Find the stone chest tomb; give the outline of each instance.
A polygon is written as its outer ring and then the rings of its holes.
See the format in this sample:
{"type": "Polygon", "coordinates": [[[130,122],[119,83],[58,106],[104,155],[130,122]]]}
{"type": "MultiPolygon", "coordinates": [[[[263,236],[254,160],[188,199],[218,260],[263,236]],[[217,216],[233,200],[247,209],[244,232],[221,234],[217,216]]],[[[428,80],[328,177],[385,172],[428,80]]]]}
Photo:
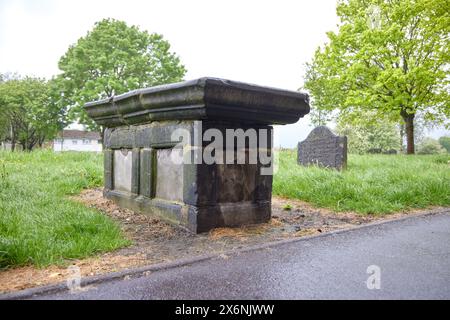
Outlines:
{"type": "Polygon", "coordinates": [[[104,195],[124,207],[145,213],[157,215],[182,226],[196,233],[204,232],[216,227],[233,226],[265,222],[271,217],[272,159],[272,124],[287,124],[296,122],[309,111],[308,96],[305,94],[214,78],[202,78],[195,80],[137,90],[108,99],[89,103],[84,106],[88,114],[97,124],[105,127],[104,138],[104,195]]]}

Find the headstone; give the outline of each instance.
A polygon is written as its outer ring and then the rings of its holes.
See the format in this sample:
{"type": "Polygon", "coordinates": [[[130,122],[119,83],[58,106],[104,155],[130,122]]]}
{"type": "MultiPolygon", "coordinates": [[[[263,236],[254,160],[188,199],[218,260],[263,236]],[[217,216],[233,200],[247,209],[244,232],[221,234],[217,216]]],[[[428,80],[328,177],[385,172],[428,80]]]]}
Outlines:
{"type": "Polygon", "coordinates": [[[306,139],[298,144],[298,164],[306,166],[313,164],[325,167],[334,168],[340,170],[346,168],[347,162],[347,137],[335,135],[330,129],[325,126],[319,126],[312,130],[306,139]]]}
{"type": "Polygon", "coordinates": [[[380,154],[382,153],[382,149],[380,148],[371,148],[367,150],[367,153],[372,154],[380,154]]]}
{"type": "Polygon", "coordinates": [[[84,109],[97,124],[105,127],[104,140],[104,196],[127,208],[161,217],[197,233],[204,232],[217,227],[230,227],[269,221],[271,215],[272,161],[272,124],[287,124],[296,122],[309,111],[308,95],[301,93],[213,78],[201,79],[137,90],[107,99],[86,104],[84,109]],[[216,145],[219,136],[224,138],[223,144],[216,145]],[[214,154],[215,159],[203,159],[210,154],[214,154]],[[210,152],[212,142],[216,143],[214,152],[210,152]],[[254,151],[258,155],[254,160],[251,156],[254,151]]]}

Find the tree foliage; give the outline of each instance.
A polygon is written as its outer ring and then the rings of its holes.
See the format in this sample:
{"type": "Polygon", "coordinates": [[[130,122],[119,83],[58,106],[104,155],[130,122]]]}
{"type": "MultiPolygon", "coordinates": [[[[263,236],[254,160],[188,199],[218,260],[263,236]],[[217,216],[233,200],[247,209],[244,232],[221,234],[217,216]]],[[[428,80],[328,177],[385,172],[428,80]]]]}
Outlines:
{"type": "Polygon", "coordinates": [[[40,145],[47,139],[52,139],[63,126],[63,120],[65,116],[65,109],[58,103],[57,94],[58,91],[53,82],[37,78],[26,77],[24,78],[15,77],[0,83],[0,137],[11,142],[14,148],[16,143],[21,143],[23,150],[32,150],[35,145],[40,145]]]}
{"type": "Polygon", "coordinates": [[[438,140],[441,146],[449,153],[450,153],[450,137],[448,136],[443,136],[438,139],[438,140]]]}
{"type": "Polygon", "coordinates": [[[79,39],[76,44],[71,46],[59,62],[59,67],[62,73],[59,77],[64,93],[64,98],[67,104],[71,106],[70,114],[71,118],[89,126],[95,129],[95,124],[88,118],[82,107],[87,102],[99,99],[106,98],[138,88],[180,81],[184,77],[186,70],[176,55],[170,51],[170,44],[163,39],[162,35],[139,30],[136,26],[129,26],[124,22],[111,19],[105,19],[96,23],[93,29],[86,36],[79,39]]]}
{"type": "Polygon", "coordinates": [[[370,117],[364,117],[358,123],[347,121],[343,118],[339,119],[336,129],[338,134],[347,136],[348,140],[348,149],[349,153],[362,154],[369,152],[372,150],[378,150],[381,152],[387,152],[391,150],[395,150],[397,151],[401,150],[401,141],[399,132],[395,124],[387,119],[376,122],[370,121],[370,117]]]}
{"type": "Polygon", "coordinates": [[[437,121],[449,126],[448,119],[450,115],[449,71],[450,0],[339,0],[337,10],[340,21],[338,33],[328,32],[329,43],[317,50],[312,62],[308,65],[305,77],[305,87],[312,96],[315,108],[326,110],[338,110],[344,114],[362,114],[372,110],[377,114],[372,120],[377,121],[378,115],[389,116],[392,120],[405,122],[408,153],[414,153],[414,117],[419,112],[423,115],[425,120],[437,121]]]}

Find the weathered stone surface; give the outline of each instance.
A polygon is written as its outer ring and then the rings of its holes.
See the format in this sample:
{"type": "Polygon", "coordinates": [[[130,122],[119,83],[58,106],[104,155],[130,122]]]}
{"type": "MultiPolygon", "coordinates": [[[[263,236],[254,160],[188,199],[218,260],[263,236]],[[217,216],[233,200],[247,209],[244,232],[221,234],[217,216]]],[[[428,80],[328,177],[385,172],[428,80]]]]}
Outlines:
{"type": "Polygon", "coordinates": [[[306,139],[298,144],[298,163],[305,166],[313,164],[325,167],[335,168],[339,170],[345,168],[347,164],[347,137],[336,136],[330,129],[325,126],[319,126],[312,130],[306,139]]]}
{"type": "Polygon", "coordinates": [[[179,202],[183,202],[183,161],[182,156],[179,151],[172,148],[162,149],[156,150],[156,184],[155,197],[160,199],[179,202]],[[172,161],[171,157],[174,157],[176,161],[172,161]]]}
{"type": "MultiPolygon", "coordinates": [[[[222,79],[203,78],[196,80],[138,90],[107,100],[90,103],[85,106],[87,113],[100,125],[106,126],[104,137],[105,196],[128,208],[145,213],[159,216],[197,233],[204,232],[217,227],[228,227],[265,222],[270,220],[272,176],[260,173],[272,163],[258,160],[252,164],[248,163],[250,150],[263,151],[270,157],[272,146],[272,123],[279,124],[293,123],[309,112],[308,98],[306,94],[246,84],[222,79]],[[180,162],[181,153],[174,149],[181,139],[172,133],[180,129],[188,132],[191,139],[184,151],[192,147],[203,154],[210,142],[200,139],[200,144],[194,143],[197,135],[202,137],[208,129],[214,129],[225,137],[229,130],[241,130],[250,134],[241,140],[240,148],[244,151],[246,162],[242,163],[228,163],[180,162]],[[256,145],[250,146],[251,129],[257,132],[264,131],[267,135],[254,134],[256,145]],[[178,158],[172,161],[177,154],[178,158]]],[[[216,150],[219,156],[236,149],[225,144],[221,150],[216,150]]]]}
{"type": "Polygon", "coordinates": [[[120,150],[114,150],[114,158],[113,162],[114,174],[113,172],[114,181],[113,186],[115,190],[123,191],[127,192],[131,192],[132,186],[132,154],[131,150],[125,149],[120,150]]]}
{"type": "MultiPolygon", "coordinates": [[[[154,162],[153,157],[153,152],[151,148],[142,148],[141,151],[139,168],[140,174],[139,183],[140,181],[139,191],[140,189],[140,194],[148,198],[152,197],[153,193],[153,188],[152,184],[154,172],[152,170],[154,162]]],[[[106,184],[105,187],[106,189],[106,184]]]]}
{"type": "Polygon", "coordinates": [[[217,78],[200,78],[200,79],[136,90],[108,99],[87,103],[84,110],[95,120],[97,124],[109,127],[138,124],[152,121],[173,120],[224,120],[250,123],[271,124],[283,124],[294,123],[310,111],[308,94],[259,86],[217,78]]]}
{"type": "Polygon", "coordinates": [[[112,150],[104,150],[104,183],[105,189],[113,189],[114,182],[113,181],[113,169],[112,167],[113,163],[114,151],[112,150]]]}
{"type": "MultiPolygon", "coordinates": [[[[196,125],[193,121],[170,122],[157,122],[129,127],[124,127],[107,128],[105,134],[105,146],[109,148],[114,147],[113,152],[123,152],[117,147],[121,145],[132,150],[140,149],[139,176],[139,193],[135,194],[114,187],[108,189],[105,183],[105,196],[114,200],[124,207],[150,214],[157,215],[165,219],[183,226],[194,232],[203,232],[215,227],[237,226],[247,224],[266,222],[270,217],[272,175],[260,175],[261,164],[218,164],[208,165],[204,163],[197,164],[193,163],[179,166],[167,160],[178,140],[172,140],[166,133],[167,128],[175,129],[180,128],[189,129],[193,136],[196,125]],[[146,139],[141,136],[144,132],[153,134],[146,139]]],[[[236,126],[230,123],[220,122],[203,121],[200,130],[200,134],[211,128],[216,128],[225,134],[225,130],[241,128],[246,131],[250,127],[236,126]]],[[[269,131],[265,144],[269,154],[271,147],[271,127],[254,125],[254,129],[264,129],[269,131]]],[[[110,164],[105,157],[105,168],[114,166],[114,159],[110,158],[110,164]]],[[[208,143],[204,143],[200,148],[202,153],[208,143]]],[[[111,152],[106,149],[105,154],[111,152]]]]}

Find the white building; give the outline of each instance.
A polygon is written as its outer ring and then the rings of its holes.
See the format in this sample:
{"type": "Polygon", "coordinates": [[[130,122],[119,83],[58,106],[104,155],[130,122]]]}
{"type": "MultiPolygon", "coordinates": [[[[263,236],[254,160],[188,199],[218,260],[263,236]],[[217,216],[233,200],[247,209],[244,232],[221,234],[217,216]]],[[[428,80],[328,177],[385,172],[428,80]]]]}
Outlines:
{"type": "Polygon", "coordinates": [[[53,149],[55,152],[64,151],[79,151],[98,152],[102,152],[102,147],[100,134],[97,132],[93,132],[78,130],[64,130],[58,134],[57,138],[53,140],[53,149]]]}

